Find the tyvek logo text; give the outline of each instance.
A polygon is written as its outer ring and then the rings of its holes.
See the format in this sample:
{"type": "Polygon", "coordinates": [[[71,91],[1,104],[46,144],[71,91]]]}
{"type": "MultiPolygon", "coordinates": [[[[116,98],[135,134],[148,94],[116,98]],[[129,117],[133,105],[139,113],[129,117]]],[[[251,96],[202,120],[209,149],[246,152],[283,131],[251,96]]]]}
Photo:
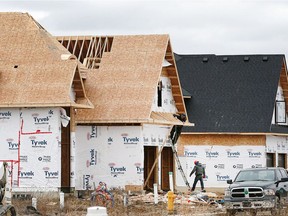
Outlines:
{"type": "Polygon", "coordinates": [[[7,139],[8,146],[9,150],[18,150],[19,148],[19,144],[13,141],[15,140],[12,139],[7,139]]]}
{"type": "Polygon", "coordinates": [[[34,139],[31,139],[32,148],[45,148],[48,144],[46,140],[42,140],[38,141],[34,139]]]}
{"type": "Polygon", "coordinates": [[[135,137],[131,138],[132,137],[126,137],[124,136],[123,138],[124,144],[138,144],[139,142],[139,137],[135,137]]]}
{"type": "Polygon", "coordinates": [[[59,171],[52,172],[45,170],[44,172],[46,180],[47,179],[58,179],[59,175],[59,171]]]}
{"type": "Polygon", "coordinates": [[[24,171],[19,171],[19,178],[28,179],[32,179],[34,176],[34,172],[32,171],[22,172],[24,171]]]}
{"type": "Polygon", "coordinates": [[[0,112],[0,119],[10,119],[11,116],[12,118],[12,113],[9,111],[5,112],[0,112]]]}

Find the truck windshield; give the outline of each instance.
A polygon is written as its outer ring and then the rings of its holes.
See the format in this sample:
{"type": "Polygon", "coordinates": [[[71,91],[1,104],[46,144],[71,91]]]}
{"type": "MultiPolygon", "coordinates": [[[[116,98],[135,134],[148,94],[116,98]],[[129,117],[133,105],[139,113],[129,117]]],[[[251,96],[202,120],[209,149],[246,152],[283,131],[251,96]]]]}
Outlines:
{"type": "Polygon", "coordinates": [[[252,181],[274,181],[275,179],[275,174],[274,170],[243,170],[245,171],[240,171],[235,180],[235,182],[252,181]]]}

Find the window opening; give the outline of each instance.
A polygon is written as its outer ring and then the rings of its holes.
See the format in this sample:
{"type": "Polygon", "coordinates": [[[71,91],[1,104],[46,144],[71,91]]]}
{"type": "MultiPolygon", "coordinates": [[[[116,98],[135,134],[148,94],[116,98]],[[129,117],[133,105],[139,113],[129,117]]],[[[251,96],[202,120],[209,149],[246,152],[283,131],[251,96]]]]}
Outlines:
{"type": "Polygon", "coordinates": [[[286,123],[286,110],[285,101],[280,101],[276,100],[275,109],[275,121],[276,125],[278,123],[286,123]]]}
{"type": "Polygon", "coordinates": [[[158,107],[162,107],[162,82],[161,80],[158,84],[157,91],[157,99],[158,97],[157,103],[158,107]]]}

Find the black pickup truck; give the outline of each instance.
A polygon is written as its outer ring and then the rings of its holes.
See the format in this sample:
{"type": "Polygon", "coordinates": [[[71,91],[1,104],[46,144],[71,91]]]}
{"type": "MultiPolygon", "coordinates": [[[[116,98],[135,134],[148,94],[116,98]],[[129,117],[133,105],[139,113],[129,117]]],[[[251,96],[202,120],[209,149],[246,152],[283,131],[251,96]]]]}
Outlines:
{"type": "Polygon", "coordinates": [[[281,210],[284,205],[287,205],[288,199],[288,175],[287,171],[283,168],[277,167],[278,168],[258,168],[244,169],[239,172],[236,177],[234,181],[230,180],[226,180],[229,186],[225,191],[225,195],[224,200],[227,213],[228,216],[235,215],[237,211],[250,211],[250,214],[255,215],[257,214],[257,211],[265,211],[270,210],[272,215],[279,215],[281,210]]]}

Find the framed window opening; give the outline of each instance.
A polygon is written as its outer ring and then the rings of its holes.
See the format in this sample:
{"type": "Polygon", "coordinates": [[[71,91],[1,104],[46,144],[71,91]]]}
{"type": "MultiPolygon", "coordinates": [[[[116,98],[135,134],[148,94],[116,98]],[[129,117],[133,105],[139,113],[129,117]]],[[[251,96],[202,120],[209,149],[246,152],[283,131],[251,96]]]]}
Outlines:
{"type": "Polygon", "coordinates": [[[281,123],[286,123],[286,106],[285,101],[277,101],[276,99],[275,108],[275,122],[276,124],[281,123]]]}
{"type": "Polygon", "coordinates": [[[157,89],[157,105],[158,107],[162,107],[162,84],[163,86],[162,81],[159,81],[157,89]]]}

